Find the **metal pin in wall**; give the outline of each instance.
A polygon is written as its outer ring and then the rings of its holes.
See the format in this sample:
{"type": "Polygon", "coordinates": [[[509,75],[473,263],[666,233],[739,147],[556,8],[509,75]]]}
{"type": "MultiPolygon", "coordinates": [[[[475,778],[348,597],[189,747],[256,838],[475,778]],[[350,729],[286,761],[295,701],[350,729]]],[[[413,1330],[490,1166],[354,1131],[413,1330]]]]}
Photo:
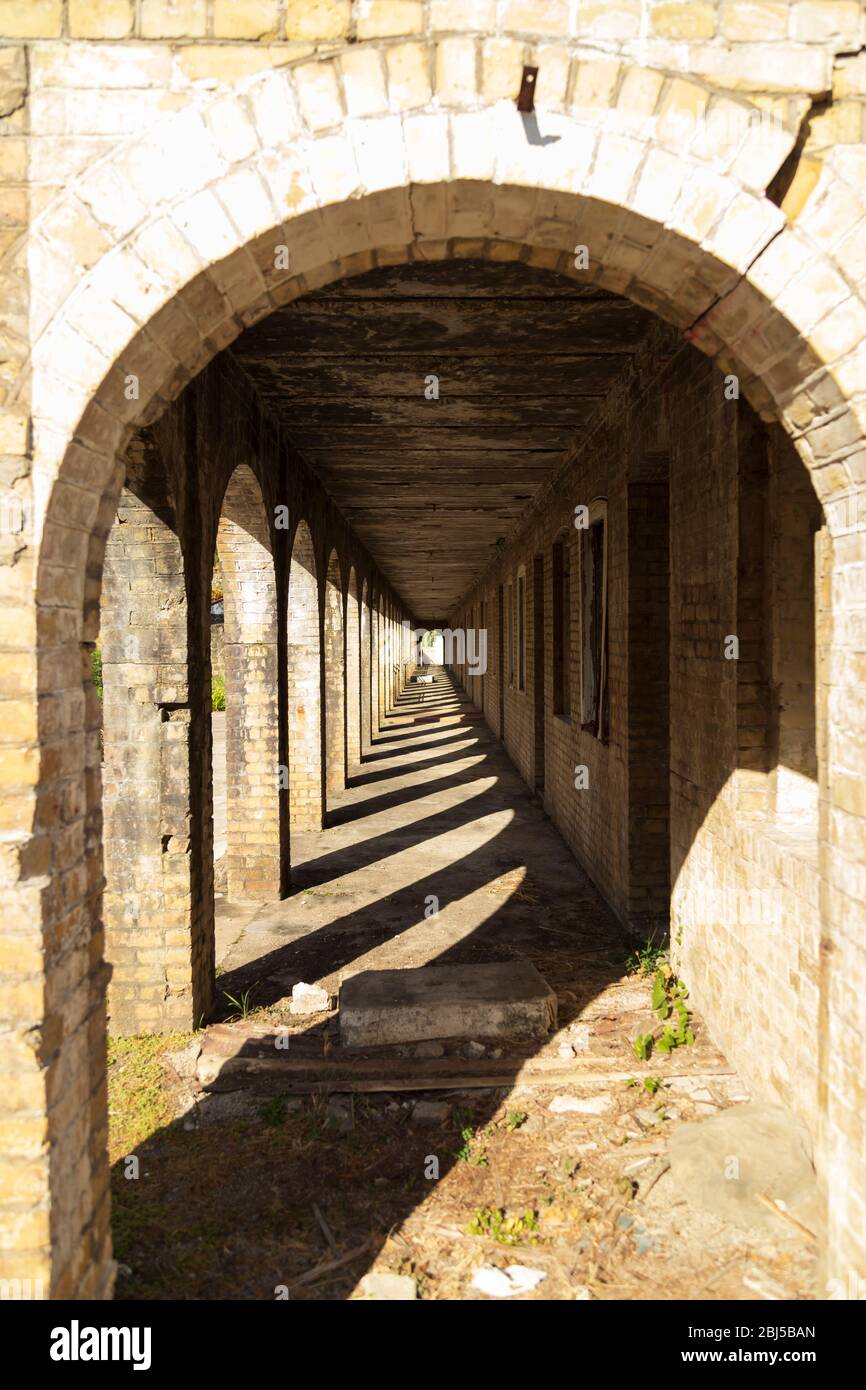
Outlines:
{"type": "Polygon", "coordinates": [[[524,66],[522,76],[520,89],[517,99],[517,110],[522,113],[530,113],[534,111],[534,98],[538,67],[524,66]]]}

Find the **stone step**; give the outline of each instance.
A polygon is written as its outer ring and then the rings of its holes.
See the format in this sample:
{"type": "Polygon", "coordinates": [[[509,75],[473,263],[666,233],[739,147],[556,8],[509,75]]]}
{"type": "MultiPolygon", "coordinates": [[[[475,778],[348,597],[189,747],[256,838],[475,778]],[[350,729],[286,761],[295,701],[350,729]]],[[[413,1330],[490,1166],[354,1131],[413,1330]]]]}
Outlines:
{"type": "Polygon", "coordinates": [[[341,1042],[346,1048],[450,1038],[523,1038],[544,1039],[556,1025],[557,1005],[556,995],[534,966],[523,961],[485,964],[426,966],[414,969],[365,971],[342,980],[339,1005],[341,1042]]]}

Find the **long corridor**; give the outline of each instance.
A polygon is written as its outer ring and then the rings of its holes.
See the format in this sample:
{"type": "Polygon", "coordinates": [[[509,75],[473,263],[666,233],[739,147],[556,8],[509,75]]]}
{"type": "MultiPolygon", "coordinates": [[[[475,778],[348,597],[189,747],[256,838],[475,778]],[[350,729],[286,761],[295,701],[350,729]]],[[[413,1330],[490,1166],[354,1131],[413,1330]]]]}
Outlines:
{"type": "Polygon", "coordinates": [[[441,668],[433,686],[408,684],[386,726],[350,776],[348,788],[334,798],[324,831],[292,833],[293,881],[290,897],[245,916],[242,928],[230,904],[217,916],[217,962],[227,976],[217,983],[234,995],[256,981],[256,1002],[274,1003],[290,994],[297,980],[321,984],[336,994],[342,972],[448,963],[501,961],[521,957],[534,960],[554,984],[574,989],[583,1003],[619,974],[629,947],[618,923],[463,692],[441,668]]]}

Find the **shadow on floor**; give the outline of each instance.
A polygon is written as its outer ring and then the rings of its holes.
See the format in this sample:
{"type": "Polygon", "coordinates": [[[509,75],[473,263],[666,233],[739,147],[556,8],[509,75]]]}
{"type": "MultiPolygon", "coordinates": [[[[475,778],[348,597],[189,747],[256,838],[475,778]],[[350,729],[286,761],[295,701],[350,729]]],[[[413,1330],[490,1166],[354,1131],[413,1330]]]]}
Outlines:
{"type": "MultiPolygon", "coordinates": [[[[629,945],[623,931],[499,746],[461,692],[447,694],[438,742],[416,713],[397,714],[365,755],[364,762],[330,813],[328,829],[294,837],[293,891],[287,900],[265,906],[248,919],[221,964],[217,1019],[231,1017],[245,998],[266,1019],[275,1019],[297,981],[321,982],[336,994],[342,971],[521,959],[534,962],[560,997],[561,1024],[567,1022],[621,973],[629,945]],[[450,770],[437,776],[439,747],[450,770]],[[454,745],[471,736],[465,756],[454,745]]],[[[437,1157],[440,1184],[460,1163],[461,1128],[483,1129],[502,1103],[503,1090],[479,1090],[455,1099],[451,1124],[433,1134],[410,1126],[401,1096],[355,1096],[351,1129],[335,1130],[326,1097],[299,1098],[235,1089],[237,1115],[211,1123],[207,1116],[228,1104],[219,1084],[197,1107],[195,1128],[169,1123],[136,1150],[150,1181],[142,1186],[126,1183],[117,1164],[114,1183],[120,1252],[135,1274],[119,1286],[118,1297],[271,1299],[276,1285],[291,1285],[330,1252],[325,1225],[345,1263],[292,1293],[293,1298],[345,1298],[381,1247],[430,1193],[429,1157],[437,1157]]],[[[316,1024],[291,1043],[320,1053],[334,1045],[333,1026],[316,1024]]]]}

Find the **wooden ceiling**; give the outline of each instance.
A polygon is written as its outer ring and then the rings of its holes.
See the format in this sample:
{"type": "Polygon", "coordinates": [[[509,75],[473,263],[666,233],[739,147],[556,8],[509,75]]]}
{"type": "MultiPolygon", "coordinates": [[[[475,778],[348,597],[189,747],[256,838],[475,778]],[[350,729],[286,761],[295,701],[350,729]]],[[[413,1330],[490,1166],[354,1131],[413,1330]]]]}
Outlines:
{"type": "Polygon", "coordinates": [[[377,270],[309,294],[243,333],[231,351],[253,380],[264,405],[280,423],[417,618],[443,622],[565,452],[647,332],[653,316],[618,296],[522,265],[452,261],[377,270]],[[438,376],[439,399],[425,398],[426,379],[438,376]]]}

